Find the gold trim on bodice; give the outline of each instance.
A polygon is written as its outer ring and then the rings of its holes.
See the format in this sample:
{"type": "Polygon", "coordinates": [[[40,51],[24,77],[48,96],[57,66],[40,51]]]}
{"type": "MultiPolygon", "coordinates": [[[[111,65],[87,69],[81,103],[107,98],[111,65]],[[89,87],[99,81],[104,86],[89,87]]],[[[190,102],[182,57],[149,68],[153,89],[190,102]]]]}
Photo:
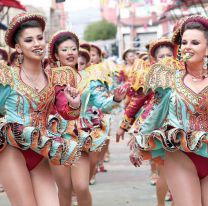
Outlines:
{"type": "Polygon", "coordinates": [[[60,86],[64,86],[70,84],[70,86],[75,87],[77,86],[77,71],[74,71],[76,70],[68,66],[65,66],[63,67],[54,68],[50,71],[52,71],[52,84],[55,86],[59,85],[60,86]]]}

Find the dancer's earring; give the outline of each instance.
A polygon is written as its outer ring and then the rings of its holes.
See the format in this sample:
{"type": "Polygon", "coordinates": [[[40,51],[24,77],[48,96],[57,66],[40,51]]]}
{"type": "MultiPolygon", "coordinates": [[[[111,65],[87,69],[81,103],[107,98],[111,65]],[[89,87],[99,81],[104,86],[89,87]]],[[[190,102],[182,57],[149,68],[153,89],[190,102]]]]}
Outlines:
{"type": "Polygon", "coordinates": [[[208,69],[208,56],[205,56],[203,59],[203,69],[206,70],[208,69]]]}

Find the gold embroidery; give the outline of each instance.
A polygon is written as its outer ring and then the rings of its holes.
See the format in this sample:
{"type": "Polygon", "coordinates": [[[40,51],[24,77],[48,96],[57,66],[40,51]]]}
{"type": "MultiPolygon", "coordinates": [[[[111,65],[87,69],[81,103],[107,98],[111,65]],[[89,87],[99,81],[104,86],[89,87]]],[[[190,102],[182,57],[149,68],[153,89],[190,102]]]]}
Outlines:
{"type": "Polygon", "coordinates": [[[82,78],[81,83],[80,81],[78,85],[78,89],[82,94],[84,91],[88,86],[91,80],[92,81],[99,81],[103,83],[103,84],[107,83],[108,86],[111,86],[113,84],[111,76],[112,76],[112,71],[107,67],[105,63],[102,63],[98,64],[92,65],[84,70],[81,71],[80,74],[82,78]]]}
{"type": "MultiPolygon", "coordinates": [[[[183,78],[185,74],[185,71],[176,74],[176,92],[182,97],[184,101],[182,102],[184,103],[187,110],[187,119],[189,119],[188,125],[189,130],[194,131],[200,131],[205,130],[203,131],[208,131],[208,119],[207,115],[208,109],[208,90],[206,87],[203,92],[204,93],[197,94],[188,88],[187,88],[183,82],[183,78]]],[[[180,103],[179,104],[179,100],[176,99],[177,104],[176,105],[177,111],[182,111],[182,106],[178,107],[180,103]]],[[[180,122],[184,122],[182,120],[182,114],[177,115],[178,119],[179,117],[180,122]]]]}
{"type": "Polygon", "coordinates": [[[51,77],[47,70],[46,74],[48,78],[48,85],[40,92],[35,91],[35,90],[24,83],[21,79],[20,75],[20,71],[18,67],[11,67],[11,68],[8,67],[3,69],[7,72],[5,74],[1,69],[0,72],[2,72],[1,78],[3,79],[3,76],[9,74],[8,77],[10,78],[4,78],[7,80],[3,82],[3,84],[7,84],[11,86],[16,92],[18,96],[17,99],[16,111],[17,111],[23,120],[25,118],[24,109],[24,103],[25,105],[24,99],[25,97],[28,101],[29,107],[30,121],[31,125],[37,127],[43,127],[43,128],[47,126],[47,122],[46,120],[48,116],[50,113],[51,108],[55,100],[55,91],[51,84],[51,77]],[[8,68],[10,71],[8,74],[8,68]]]}
{"type": "Polygon", "coordinates": [[[70,86],[75,87],[77,86],[77,72],[72,68],[68,66],[64,66],[66,67],[53,68],[52,71],[52,79],[53,83],[52,81],[53,86],[58,86],[56,85],[62,86],[70,84],[70,86]]]}
{"type": "Polygon", "coordinates": [[[146,92],[150,89],[154,90],[158,88],[167,89],[165,88],[170,88],[175,89],[176,75],[176,74],[181,72],[180,70],[184,71],[184,65],[183,65],[179,62],[171,58],[166,58],[164,59],[158,63],[152,65],[150,70],[146,76],[146,84],[144,88],[145,93],[146,92]]]}
{"type": "Polygon", "coordinates": [[[159,64],[154,64],[151,68],[146,77],[146,84],[144,88],[144,91],[145,93],[150,89],[154,90],[158,88],[166,89],[167,88],[174,88],[175,86],[175,70],[171,70],[164,65],[157,63],[159,64]]]}
{"type": "Polygon", "coordinates": [[[8,67],[5,63],[1,63],[3,64],[0,64],[0,84],[5,85],[3,86],[8,85],[10,85],[12,88],[14,85],[13,79],[10,67],[8,67]]]}

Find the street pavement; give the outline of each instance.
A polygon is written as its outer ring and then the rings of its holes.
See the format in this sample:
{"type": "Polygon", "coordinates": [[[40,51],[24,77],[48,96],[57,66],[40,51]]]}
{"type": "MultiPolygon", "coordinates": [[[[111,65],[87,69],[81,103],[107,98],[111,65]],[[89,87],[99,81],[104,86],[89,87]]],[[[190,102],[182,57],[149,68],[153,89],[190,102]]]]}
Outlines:
{"type": "MultiPolygon", "coordinates": [[[[129,161],[129,153],[127,145],[127,139],[119,143],[119,144],[114,141],[116,140],[112,138],[110,146],[110,162],[106,164],[106,168],[108,169],[107,173],[98,173],[96,180],[96,185],[90,186],[93,198],[93,206],[156,206],[156,199],[155,186],[151,186],[149,181],[150,173],[150,167],[147,161],[139,168],[135,168],[129,161]]],[[[167,206],[170,204],[166,203],[167,206]]]]}
{"type": "MultiPolygon", "coordinates": [[[[155,187],[150,185],[149,181],[150,173],[150,168],[148,162],[144,162],[144,163],[140,168],[136,168],[130,164],[129,159],[129,150],[127,146],[128,139],[128,135],[125,136],[125,140],[118,143],[115,142],[115,130],[117,127],[119,121],[119,117],[113,119],[113,128],[115,128],[113,132],[113,136],[110,143],[110,162],[105,164],[108,171],[105,173],[98,173],[96,179],[96,184],[89,187],[92,193],[93,201],[93,206],[156,206],[156,200],[155,187]]],[[[0,206],[10,206],[5,193],[0,193],[0,206]]],[[[166,203],[166,206],[171,205],[168,203],[166,203]]]]}

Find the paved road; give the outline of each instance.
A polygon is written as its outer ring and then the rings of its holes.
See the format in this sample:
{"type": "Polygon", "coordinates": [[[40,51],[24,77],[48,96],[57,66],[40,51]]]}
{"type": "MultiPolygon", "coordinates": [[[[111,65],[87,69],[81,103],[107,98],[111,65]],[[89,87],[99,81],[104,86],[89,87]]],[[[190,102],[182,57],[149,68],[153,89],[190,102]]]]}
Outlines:
{"type": "MultiPolygon", "coordinates": [[[[105,173],[98,173],[97,178],[97,184],[90,187],[93,197],[93,206],[156,206],[156,198],[155,187],[149,184],[150,168],[148,162],[144,162],[144,164],[139,168],[133,167],[129,161],[129,150],[127,146],[129,135],[125,136],[125,140],[118,143],[115,142],[115,129],[112,131],[113,137],[111,138],[110,149],[111,154],[110,157],[110,162],[106,166],[109,172],[105,173]]],[[[112,124],[112,128],[118,128],[118,126],[120,115],[113,118],[112,124]]],[[[166,203],[166,206],[171,205],[168,203],[166,203]]]]}
{"type": "MultiPolygon", "coordinates": [[[[110,162],[106,164],[106,168],[108,169],[108,173],[98,173],[97,177],[97,181],[96,185],[90,186],[93,198],[93,206],[155,206],[156,202],[155,187],[149,184],[149,179],[150,171],[149,166],[147,162],[140,168],[135,168],[129,163],[128,156],[129,152],[127,146],[128,137],[126,137],[125,140],[119,143],[120,144],[116,143],[114,138],[112,138],[110,146],[110,151],[111,153],[110,158],[110,162]]],[[[6,197],[5,192],[0,195],[0,206],[10,206],[6,197]]],[[[115,128],[118,123],[118,119],[117,117],[113,123],[113,128],[115,128]]],[[[170,204],[166,204],[167,206],[170,204]]]]}
{"type": "Polygon", "coordinates": [[[126,146],[127,140],[119,144],[115,144],[115,140],[112,140],[110,145],[111,157],[110,163],[107,164],[108,172],[106,173],[98,173],[97,180],[97,184],[94,186],[90,186],[91,190],[94,197],[94,206],[152,206],[156,205],[155,202],[155,187],[149,184],[149,179],[150,171],[149,166],[146,162],[141,168],[135,168],[129,163],[128,156],[129,152],[126,146]]]}

